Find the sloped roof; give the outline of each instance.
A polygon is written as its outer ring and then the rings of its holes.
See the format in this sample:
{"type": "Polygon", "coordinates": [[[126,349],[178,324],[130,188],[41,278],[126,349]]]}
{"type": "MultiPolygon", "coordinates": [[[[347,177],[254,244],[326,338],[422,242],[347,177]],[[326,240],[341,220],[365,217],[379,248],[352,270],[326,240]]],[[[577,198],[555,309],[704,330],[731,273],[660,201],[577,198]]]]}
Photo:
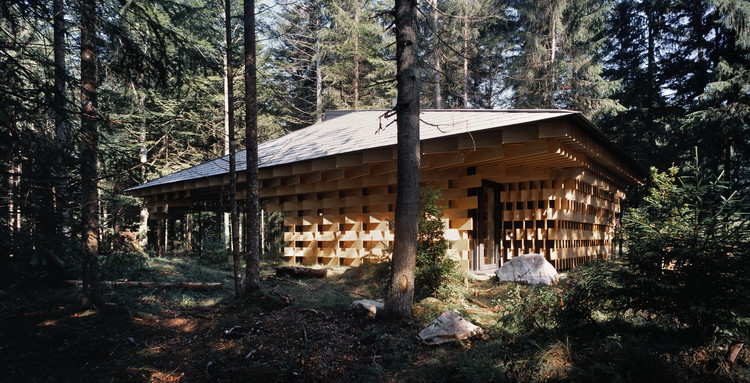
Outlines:
{"type": "MultiPolygon", "coordinates": [[[[340,111],[329,113],[329,117],[322,122],[263,143],[259,145],[259,168],[263,168],[369,149],[397,145],[397,128],[394,115],[386,116],[387,110],[370,110],[368,111],[340,111]]],[[[575,116],[603,137],[601,133],[578,112],[563,110],[422,110],[420,114],[420,137],[422,141],[431,139],[508,126],[518,125],[567,116],[575,116]]],[[[173,183],[226,174],[229,170],[229,156],[225,156],[154,180],[126,190],[133,191],[173,183]]],[[[238,173],[246,170],[246,151],[238,151],[236,157],[238,173]]]]}

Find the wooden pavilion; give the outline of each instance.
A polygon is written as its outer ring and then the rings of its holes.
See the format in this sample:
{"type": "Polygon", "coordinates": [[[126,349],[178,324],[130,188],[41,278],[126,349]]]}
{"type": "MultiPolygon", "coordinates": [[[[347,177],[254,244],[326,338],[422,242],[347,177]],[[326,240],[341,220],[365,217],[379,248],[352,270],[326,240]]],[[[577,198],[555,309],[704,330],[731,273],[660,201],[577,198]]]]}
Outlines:
{"type": "MultiPolygon", "coordinates": [[[[615,145],[579,112],[560,110],[426,110],[421,112],[422,167],[421,183],[442,190],[446,239],[450,241],[449,254],[467,268],[477,271],[493,269],[514,256],[526,253],[541,253],[560,270],[594,258],[605,258],[612,252],[615,221],[628,186],[641,183],[647,174],[630,156],[615,145]]],[[[354,265],[388,256],[394,238],[390,223],[394,214],[397,159],[395,118],[381,111],[330,111],[322,122],[264,143],[259,146],[260,197],[267,210],[284,212],[284,255],[290,262],[307,264],[354,265]]],[[[128,192],[145,200],[152,219],[166,219],[204,201],[216,200],[229,185],[227,156],[130,188],[128,192]]],[[[245,177],[245,154],[244,150],[237,155],[240,186],[245,177]]],[[[238,199],[244,198],[245,190],[238,189],[238,199]]]]}

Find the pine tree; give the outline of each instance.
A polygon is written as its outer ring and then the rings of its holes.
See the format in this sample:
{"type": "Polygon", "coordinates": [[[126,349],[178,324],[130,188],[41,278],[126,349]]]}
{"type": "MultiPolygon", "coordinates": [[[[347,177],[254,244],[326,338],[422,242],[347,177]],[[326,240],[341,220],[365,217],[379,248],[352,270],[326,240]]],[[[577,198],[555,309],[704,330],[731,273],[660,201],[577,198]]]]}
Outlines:
{"type": "Polygon", "coordinates": [[[386,80],[393,77],[395,67],[387,59],[390,40],[385,34],[381,18],[383,4],[372,0],[349,0],[332,4],[332,26],[322,31],[323,45],[322,80],[324,84],[324,104],[327,108],[348,109],[383,108],[390,106],[390,101],[395,94],[394,89],[386,80]]]}
{"type": "Polygon", "coordinates": [[[278,40],[269,54],[274,58],[273,70],[269,75],[273,76],[273,82],[279,86],[274,95],[286,129],[296,129],[310,125],[320,119],[323,107],[322,92],[322,74],[321,70],[322,60],[321,36],[322,30],[330,23],[322,1],[315,0],[298,0],[277,17],[273,34],[278,40]]]}
{"type": "Polygon", "coordinates": [[[569,2],[562,0],[541,0],[529,2],[520,2],[511,4],[517,12],[514,29],[519,31],[516,40],[519,50],[512,66],[513,104],[519,108],[563,108],[579,110],[590,117],[617,106],[608,96],[614,91],[614,83],[602,78],[601,56],[605,37],[602,33],[610,3],[597,1],[569,2]]]}
{"type": "Polygon", "coordinates": [[[246,207],[246,233],[245,237],[247,242],[246,253],[246,275],[247,283],[246,287],[249,292],[259,289],[260,279],[260,221],[261,220],[259,194],[258,157],[257,93],[255,28],[255,0],[244,0],[244,14],[243,23],[244,27],[245,81],[245,109],[247,188],[246,207]]]}
{"type": "Polygon", "coordinates": [[[412,317],[412,307],[415,288],[414,283],[414,273],[417,245],[417,238],[419,215],[420,144],[419,133],[419,88],[417,74],[417,23],[416,0],[397,0],[395,7],[395,27],[397,50],[397,73],[398,97],[395,109],[397,119],[398,139],[397,147],[398,155],[397,183],[395,217],[395,234],[391,268],[391,275],[387,298],[385,304],[385,316],[393,318],[412,317]]]}
{"type": "Polygon", "coordinates": [[[98,205],[99,199],[97,184],[99,176],[98,172],[97,87],[97,71],[95,38],[97,17],[96,10],[96,4],[94,0],[87,0],[82,3],[81,14],[82,18],[81,29],[81,101],[82,105],[81,118],[81,139],[82,143],[80,172],[81,178],[81,218],[83,226],[82,239],[83,250],[82,263],[83,272],[82,279],[83,289],[82,306],[89,307],[103,308],[103,303],[100,286],[100,277],[98,265],[99,239],[98,205]]]}

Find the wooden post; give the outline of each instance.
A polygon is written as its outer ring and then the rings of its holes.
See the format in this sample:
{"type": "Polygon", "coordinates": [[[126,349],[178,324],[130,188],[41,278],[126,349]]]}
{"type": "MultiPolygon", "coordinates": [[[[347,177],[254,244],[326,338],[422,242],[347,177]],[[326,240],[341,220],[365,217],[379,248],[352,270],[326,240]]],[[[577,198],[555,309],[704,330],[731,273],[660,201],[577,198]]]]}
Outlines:
{"type": "Polygon", "coordinates": [[[165,219],[157,219],[157,230],[156,234],[157,238],[157,256],[162,258],[165,254],[165,231],[166,233],[165,226],[166,226],[165,219]]]}
{"type": "Polygon", "coordinates": [[[193,220],[191,211],[188,211],[185,216],[185,248],[187,252],[192,252],[193,248],[192,243],[192,222],[193,220]]]}

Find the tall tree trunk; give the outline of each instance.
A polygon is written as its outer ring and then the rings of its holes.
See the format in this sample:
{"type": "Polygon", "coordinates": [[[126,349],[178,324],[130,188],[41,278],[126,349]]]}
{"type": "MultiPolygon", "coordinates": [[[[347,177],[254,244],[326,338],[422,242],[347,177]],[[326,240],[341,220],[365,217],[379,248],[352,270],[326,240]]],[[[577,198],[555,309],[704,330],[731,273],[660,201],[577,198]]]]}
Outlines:
{"type": "MultiPolygon", "coordinates": [[[[141,117],[141,122],[139,132],[139,152],[140,172],[141,182],[146,182],[146,169],[145,165],[148,160],[147,131],[147,122],[145,104],[146,95],[140,96],[137,91],[134,82],[131,82],[131,90],[133,94],[134,101],[138,106],[141,117]]],[[[148,207],[144,204],[141,208],[139,218],[139,228],[136,237],[139,245],[144,248],[148,245],[148,222],[149,214],[148,207]]]]}
{"type": "MultiPolygon", "coordinates": [[[[229,114],[233,100],[230,102],[228,95],[233,89],[229,89],[232,85],[229,78],[225,72],[224,81],[224,147],[223,155],[230,155],[230,123],[229,114]]],[[[231,213],[223,213],[224,225],[223,235],[225,248],[231,248],[231,213]]],[[[228,35],[232,30],[227,30],[228,26],[224,30],[225,44],[225,50],[223,56],[225,71],[229,64],[229,52],[228,48],[231,43],[231,35],[228,35]]],[[[229,25],[227,20],[225,14],[225,25],[229,25]]]]}
{"type": "Polygon", "coordinates": [[[434,50],[433,53],[433,63],[434,67],[433,80],[433,84],[435,95],[435,109],[442,109],[441,78],[440,42],[438,37],[440,32],[439,29],[439,19],[438,0],[432,0],[431,5],[433,9],[432,13],[434,50]]]}
{"type": "Polygon", "coordinates": [[[464,10],[462,30],[463,46],[462,56],[463,66],[463,87],[462,92],[463,108],[467,109],[469,108],[468,93],[469,78],[468,67],[469,45],[469,7],[468,0],[463,0],[464,10]]]}
{"type": "Polygon", "coordinates": [[[358,31],[360,16],[360,11],[359,6],[355,5],[354,13],[355,29],[355,33],[353,37],[355,41],[354,54],[354,76],[353,80],[354,96],[354,109],[359,109],[360,88],[359,90],[360,70],[360,61],[361,59],[359,49],[359,29],[358,31]]]}
{"type": "Polygon", "coordinates": [[[256,72],[255,16],[255,0],[244,0],[244,33],[245,55],[245,87],[246,97],[245,101],[246,119],[246,158],[247,176],[246,217],[246,275],[247,282],[246,287],[249,292],[259,289],[260,276],[259,265],[260,261],[259,242],[259,211],[258,166],[258,146],[256,72]]]}
{"type": "Polygon", "coordinates": [[[229,143],[229,186],[230,200],[232,252],[234,271],[234,283],[235,293],[238,298],[242,295],[242,270],[240,249],[239,242],[239,227],[237,203],[236,197],[237,191],[236,148],[236,143],[234,123],[233,94],[232,77],[233,77],[231,61],[232,54],[231,23],[231,0],[225,0],[225,42],[226,46],[225,61],[225,121],[229,143]]]}
{"type": "Polygon", "coordinates": [[[65,90],[66,84],[64,6],[63,0],[54,0],[53,5],[53,44],[55,69],[54,74],[54,102],[55,124],[55,138],[57,149],[55,161],[56,175],[55,190],[56,226],[55,231],[60,244],[58,248],[62,253],[62,259],[66,261],[70,250],[70,217],[68,205],[68,174],[63,155],[67,152],[67,134],[68,136],[65,90]]]}
{"type": "Polygon", "coordinates": [[[417,27],[416,0],[396,0],[395,11],[395,20],[397,52],[397,101],[396,108],[398,136],[397,150],[398,154],[397,177],[397,189],[395,215],[395,234],[392,261],[391,278],[385,308],[385,315],[392,318],[411,317],[414,292],[414,271],[416,258],[417,236],[419,209],[420,165],[419,92],[417,73],[417,27]]]}
{"type": "MultiPolygon", "coordinates": [[[[14,193],[14,169],[15,165],[12,159],[12,153],[8,168],[9,175],[7,179],[7,183],[2,187],[8,187],[4,197],[5,199],[4,203],[0,203],[0,208],[7,208],[7,211],[3,210],[4,217],[7,221],[6,227],[0,228],[0,287],[5,287],[10,285],[10,275],[9,270],[10,264],[10,260],[14,255],[14,246],[13,242],[14,228],[14,193]]],[[[12,134],[8,131],[7,137],[2,138],[7,139],[12,138],[12,134]]]]}
{"type": "Polygon", "coordinates": [[[320,37],[319,38],[320,30],[320,17],[316,11],[315,50],[315,55],[316,91],[316,123],[322,121],[322,70],[321,65],[322,57],[320,37]]]}
{"type": "Polygon", "coordinates": [[[656,88],[656,63],[655,50],[656,40],[655,36],[657,28],[656,15],[656,11],[652,9],[647,12],[647,31],[648,35],[647,46],[647,77],[649,88],[646,95],[648,108],[654,107],[655,101],[653,97],[654,91],[656,88]]]}
{"type": "Polygon", "coordinates": [[[554,108],[554,94],[556,85],[556,54],[558,42],[557,41],[558,9],[558,5],[555,1],[551,12],[550,23],[550,52],[548,78],[549,76],[549,85],[545,92],[546,103],[547,103],[546,107],[550,108],[554,108]]]}
{"type": "Polygon", "coordinates": [[[188,253],[192,253],[193,249],[193,215],[191,210],[187,210],[189,211],[185,214],[184,231],[185,235],[184,236],[185,249],[188,253]]]}
{"type": "Polygon", "coordinates": [[[100,287],[100,275],[98,267],[99,228],[98,213],[98,137],[96,108],[97,102],[97,78],[95,46],[96,0],[83,0],[81,6],[82,17],[81,21],[81,125],[82,145],[80,157],[81,191],[81,219],[83,227],[82,234],[83,255],[82,260],[82,282],[82,306],[101,308],[103,304],[100,287]]]}

